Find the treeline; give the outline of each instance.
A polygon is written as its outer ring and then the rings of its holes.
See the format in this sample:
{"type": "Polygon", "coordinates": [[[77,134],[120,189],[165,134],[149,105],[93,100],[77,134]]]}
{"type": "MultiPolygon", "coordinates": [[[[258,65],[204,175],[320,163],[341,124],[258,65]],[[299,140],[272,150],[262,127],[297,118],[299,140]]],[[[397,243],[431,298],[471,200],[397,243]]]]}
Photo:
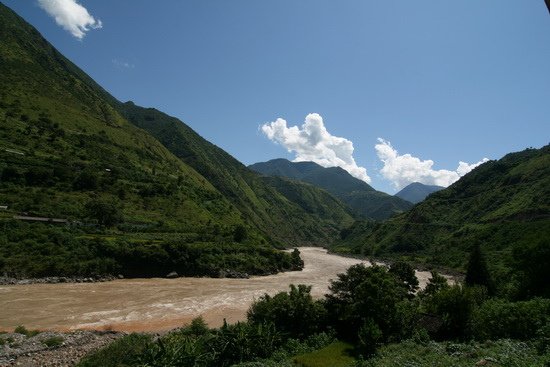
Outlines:
{"type": "Polygon", "coordinates": [[[196,238],[156,240],[140,240],[101,234],[93,235],[87,234],[76,228],[60,227],[44,224],[30,224],[13,221],[0,222],[0,274],[17,278],[31,278],[52,276],[81,277],[100,277],[108,275],[122,275],[126,277],[163,277],[174,271],[181,276],[209,276],[213,277],[233,275],[243,276],[272,274],[281,271],[302,269],[303,264],[298,251],[291,253],[282,252],[265,245],[251,243],[246,241],[246,228],[237,226],[229,237],[223,237],[217,242],[199,242],[196,238]]]}
{"type": "MultiPolygon", "coordinates": [[[[330,284],[329,292],[324,299],[314,300],[310,293],[311,287],[305,285],[291,286],[289,291],[261,297],[249,309],[246,322],[223,326],[219,329],[208,329],[199,318],[190,325],[154,341],[150,336],[136,334],[123,338],[105,349],[83,360],[79,366],[192,366],[201,367],[228,366],[251,367],[295,366],[293,356],[326,346],[339,339],[352,345],[357,367],[396,365],[376,363],[387,360],[386,346],[392,345],[395,353],[410,353],[411,345],[426,349],[430,365],[440,365],[433,348],[442,346],[436,342],[446,342],[448,351],[444,353],[451,366],[457,353],[468,348],[466,343],[482,343],[488,340],[514,339],[519,342],[498,342],[492,346],[502,352],[502,345],[521,346],[521,351],[507,350],[508,360],[520,361],[537,365],[550,362],[550,299],[538,297],[521,300],[496,298],[491,295],[491,290],[484,284],[487,280],[479,268],[470,271],[467,283],[450,285],[444,277],[434,272],[426,288],[420,291],[413,269],[405,263],[395,263],[391,267],[354,265],[330,284]]],[[[471,264],[479,261],[478,255],[472,254],[471,264]]]]}

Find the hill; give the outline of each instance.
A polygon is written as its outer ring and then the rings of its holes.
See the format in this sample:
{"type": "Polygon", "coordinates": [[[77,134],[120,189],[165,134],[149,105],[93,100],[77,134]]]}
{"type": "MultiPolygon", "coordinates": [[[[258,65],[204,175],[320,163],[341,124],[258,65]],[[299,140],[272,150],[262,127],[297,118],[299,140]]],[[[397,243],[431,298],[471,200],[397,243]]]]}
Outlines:
{"type": "Polygon", "coordinates": [[[369,185],[363,181],[352,176],[346,171],[339,167],[333,167],[325,168],[313,162],[291,162],[285,159],[276,159],[266,162],[256,163],[248,167],[266,176],[276,176],[285,177],[310,183],[327,191],[339,199],[351,208],[360,216],[367,218],[378,220],[386,219],[397,213],[407,210],[412,206],[412,204],[400,198],[392,196],[374,189],[369,185]]]}
{"type": "Polygon", "coordinates": [[[326,244],[333,241],[341,229],[354,221],[344,206],[319,190],[310,185],[301,185],[287,181],[273,181],[265,180],[255,172],[249,169],[229,154],[203,138],[181,121],[153,108],[145,108],[137,106],[131,102],[118,105],[118,109],[130,122],[147,131],[167,147],[174,154],[209,180],[243,215],[254,226],[277,240],[294,244],[326,244]],[[302,197],[295,195],[288,195],[288,192],[297,190],[299,185],[300,191],[309,193],[302,197]],[[314,208],[324,208],[332,207],[333,211],[315,211],[314,208]]]}
{"type": "MultiPolygon", "coordinates": [[[[475,245],[479,244],[487,256],[493,271],[504,276],[519,254],[533,252],[547,248],[550,240],[550,145],[539,149],[531,149],[509,154],[497,161],[490,161],[478,167],[447,188],[432,194],[424,201],[418,204],[409,211],[390,219],[384,223],[356,225],[347,232],[348,237],[343,242],[356,251],[379,257],[405,258],[424,263],[442,265],[463,270],[468,258],[468,254],[475,245]]],[[[541,259],[534,259],[533,270],[540,263],[546,263],[541,259]]]]}
{"type": "Polygon", "coordinates": [[[444,189],[444,187],[433,185],[427,185],[417,182],[413,182],[405,187],[393,196],[398,197],[402,199],[410,202],[414,204],[418,203],[422,201],[429,195],[434,192],[444,189]]]}
{"type": "MultiPolygon", "coordinates": [[[[0,2],[0,120],[2,124],[0,135],[0,216],[3,231],[0,236],[0,272],[18,276],[123,274],[129,276],[161,276],[177,268],[179,273],[215,275],[220,267],[253,273],[266,273],[294,267],[289,256],[275,252],[271,246],[321,243],[335,237],[342,225],[320,215],[309,214],[243,166],[222,150],[207,142],[181,123],[183,129],[188,129],[184,156],[178,156],[152,135],[128,120],[128,115],[138,122],[143,108],[121,104],[45,40],[38,31],[0,2]],[[253,182],[254,191],[242,183],[239,170],[253,182]],[[232,167],[220,175],[213,173],[222,167],[232,167]],[[231,191],[226,187],[236,187],[240,190],[231,191]]],[[[352,220],[342,212],[344,222],[352,220]]]]}

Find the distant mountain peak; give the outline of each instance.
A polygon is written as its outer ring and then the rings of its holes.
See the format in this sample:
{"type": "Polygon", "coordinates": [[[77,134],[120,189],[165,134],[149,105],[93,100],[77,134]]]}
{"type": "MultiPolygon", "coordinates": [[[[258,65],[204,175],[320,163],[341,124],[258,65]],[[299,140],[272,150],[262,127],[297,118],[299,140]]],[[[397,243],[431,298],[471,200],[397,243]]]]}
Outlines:
{"type": "Polygon", "coordinates": [[[249,168],[266,176],[278,176],[306,182],[321,188],[327,191],[348,205],[353,209],[361,216],[373,219],[385,219],[398,212],[401,212],[411,207],[411,203],[397,197],[393,197],[385,193],[377,191],[365,182],[354,177],[341,167],[323,167],[314,162],[302,161],[304,162],[292,162],[281,158],[258,163],[249,166],[249,168]]]}
{"type": "Polygon", "coordinates": [[[433,185],[428,185],[418,182],[413,182],[405,187],[397,193],[396,192],[395,196],[408,201],[415,204],[420,202],[424,200],[427,196],[434,192],[444,189],[444,187],[433,185]]]}

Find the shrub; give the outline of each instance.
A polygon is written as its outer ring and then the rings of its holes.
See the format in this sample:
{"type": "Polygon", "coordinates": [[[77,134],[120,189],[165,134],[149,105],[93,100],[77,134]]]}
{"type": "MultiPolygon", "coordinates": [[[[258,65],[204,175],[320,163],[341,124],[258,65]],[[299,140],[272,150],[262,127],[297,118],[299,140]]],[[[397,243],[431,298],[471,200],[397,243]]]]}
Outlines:
{"type": "Polygon", "coordinates": [[[407,291],[400,281],[384,267],[375,265],[367,268],[364,264],[358,264],[349,268],[345,274],[339,274],[337,280],[331,282],[330,293],[326,296],[327,302],[327,308],[332,322],[342,337],[356,341],[360,328],[367,322],[376,324],[382,334],[381,340],[387,341],[401,334],[401,316],[398,309],[398,304],[407,298],[407,291]]]}
{"type": "Polygon", "coordinates": [[[29,330],[24,327],[25,326],[19,325],[14,329],[14,333],[17,333],[22,334],[28,337],[31,337],[36,335],[40,333],[40,331],[36,330],[29,330]]]}
{"type": "Polygon", "coordinates": [[[42,343],[49,347],[49,348],[58,347],[62,345],[64,341],[64,338],[59,336],[54,336],[44,340],[42,343]]]}
{"type": "Polygon", "coordinates": [[[310,292],[312,286],[298,285],[290,285],[290,292],[281,292],[272,297],[266,294],[257,301],[252,304],[247,313],[248,321],[255,324],[268,323],[272,323],[277,330],[288,336],[295,338],[303,338],[316,332],[320,331],[325,320],[326,312],[321,302],[313,300],[310,292]]]}
{"type": "Polygon", "coordinates": [[[473,314],[471,324],[471,328],[473,336],[480,340],[508,338],[525,340],[536,337],[536,332],[542,328],[550,322],[550,299],[535,299],[527,301],[517,302],[510,302],[505,300],[493,299],[487,301],[477,309],[473,314]]]}
{"type": "Polygon", "coordinates": [[[78,363],[77,367],[109,367],[134,366],[139,364],[145,351],[153,347],[152,337],[150,335],[138,334],[134,333],[123,337],[117,340],[100,350],[87,356],[78,363]]]}

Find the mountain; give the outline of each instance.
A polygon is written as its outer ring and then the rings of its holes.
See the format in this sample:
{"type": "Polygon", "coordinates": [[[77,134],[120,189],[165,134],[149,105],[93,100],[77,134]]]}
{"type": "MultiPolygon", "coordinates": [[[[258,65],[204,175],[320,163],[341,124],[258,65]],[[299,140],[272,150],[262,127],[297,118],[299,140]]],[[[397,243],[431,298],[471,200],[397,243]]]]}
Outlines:
{"type": "Polygon", "coordinates": [[[0,163],[0,219],[3,230],[0,236],[0,273],[33,276],[61,274],[99,274],[116,271],[124,275],[161,275],[178,267],[182,273],[216,274],[210,264],[256,273],[268,272],[291,267],[288,257],[266,249],[268,245],[281,246],[328,243],[336,237],[342,227],[352,222],[352,217],[318,189],[305,184],[300,189],[310,193],[308,202],[292,202],[287,191],[283,193],[222,150],[203,139],[186,125],[158,111],[118,101],[44,39],[37,30],[8,8],[0,3],[0,163]],[[36,224],[40,222],[72,224],[66,227],[36,224]],[[333,205],[335,212],[328,213],[324,208],[333,205]]]}
{"type": "Polygon", "coordinates": [[[205,177],[241,212],[243,216],[258,228],[281,241],[300,244],[326,244],[331,242],[343,227],[350,224],[353,220],[346,207],[315,187],[286,181],[276,181],[265,180],[255,172],[249,169],[226,152],[203,138],[181,121],[153,108],[140,107],[131,102],[118,105],[119,111],[133,124],[145,130],[155,137],[174,154],[205,177]],[[297,190],[308,194],[301,197],[287,193],[297,190]],[[333,211],[322,210],[318,213],[312,208],[324,208],[332,206],[333,211]]]}
{"type": "Polygon", "coordinates": [[[490,161],[478,167],[447,188],[432,194],[407,212],[392,218],[384,223],[357,225],[347,231],[348,237],[338,245],[346,244],[353,250],[366,254],[381,257],[407,258],[419,262],[442,265],[458,269],[464,269],[470,251],[476,245],[480,245],[491,263],[494,271],[502,273],[518,253],[537,246],[548,248],[550,237],[550,145],[539,149],[531,149],[509,154],[497,161],[490,161]]]}
{"type": "Polygon", "coordinates": [[[359,215],[367,218],[379,220],[386,219],[397,213],[407,210],[412,206],[412,204],[398,197],[394,197],[385,193],[376,190],[363,181],[352,176],[346,171],[339,167],[333,167],[325,168],[313,162],[291,162],[285,159],[276,159],[266,162],[256,163],[248,167],[266,176],[276,176],[285,177],[310,183],[327,191],[342,201],[355,211],[359,215]]]}
{"type": "Polygon", "coordinates": [[[410,202],[414,204],[418,203],[422,201],[429,195],[434,192],[444,189],[444,187],[433,185],[426,185],[418,182],[414,182],[405,187],[393,196],[398,197],[402,199],[410,202]]]}

